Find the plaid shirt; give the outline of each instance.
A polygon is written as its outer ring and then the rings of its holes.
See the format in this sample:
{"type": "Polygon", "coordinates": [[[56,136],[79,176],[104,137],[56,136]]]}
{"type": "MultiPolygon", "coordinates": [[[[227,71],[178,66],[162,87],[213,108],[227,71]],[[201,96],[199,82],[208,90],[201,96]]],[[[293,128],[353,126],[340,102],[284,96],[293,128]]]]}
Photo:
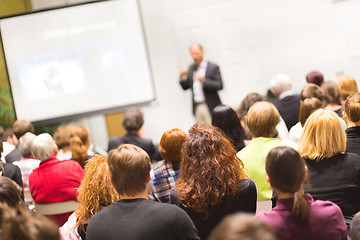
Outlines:
{"type": "Polygon", "coordinates": [[[175,188],[175,183],[179,176],[180,163],[174,163],[166,161],[163,161],[159,166],[155,168],[150,171],[150,182],[149,199],[151,199],[160,202],[169,203],[170,190],[175,188]]]}

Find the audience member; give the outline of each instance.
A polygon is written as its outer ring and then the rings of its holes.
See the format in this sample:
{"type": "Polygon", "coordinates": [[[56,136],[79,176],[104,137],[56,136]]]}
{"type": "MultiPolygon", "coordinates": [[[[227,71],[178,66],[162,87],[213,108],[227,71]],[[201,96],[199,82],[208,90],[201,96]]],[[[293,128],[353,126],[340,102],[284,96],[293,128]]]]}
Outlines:
{"type": "Polygon", "coordinates": [[[289,134],[289,140],[291,140],[297,143],[298,143],[303,130],[303,127],[307,119],[311,114],[314,111],[318,109],[323,107],[323,106],[319,99],[315,98],[306,98],[305,100],[301,102],[301,104],[299,114],[299,122],[290,129],[289,134]]]}
{"type": "Polygon", "coordinates": [[[22,190],[20,186],[14,181],[9,178],[4,176],[0,176],[0,201],[1,203],[5,203],[9,206],[13,207],[17,207],[20,204],[21,200],[21,194],[22,190]]]}
{"type": "Polygon", "coordinates": [[[53,136],[55,142],[58,147],[59,150],[57,155],[56,157],[60,160],[71,159],[72,155],[70,146],[71,130],[73,126],[71,125],[60,125],[56,130],[53,136]]]}
{"type": "Polygon", "coordinates": [[[360,212],[358,212],[353,218],[350,225],[349,235],[351,239],[352,240],[360,240],[360,212]]]}
{"type": "MultiPolygon", "coordinates": [[[[30,192],[35,203],[41,204],[71,201],[77,201],[76,197],[77,191],[84,174],[84,172],[80,165],[75,160],[58,160],[56,157],[58,150],[54,141],[50,135],[46,133],[44,133],[37,136],[34,140],[31,148],[33,156],[37,159],[41,160],[39,167],[33,170],[29,177],[30,192]]],[[[63,225],[71,214],[72,212],[64,214],[54,215],[47,216],[51,219],[56,222],[59,226],[63,225]]]]}
{"type": "Polygon", "coordinates": [[[149,156],[152,161],[156,161],[161,160],[161,155],[157,147],[153,143],[150,139],[146,139],[141,136],[141,128],[144,122],[144,117],[142,111],[139,109],[132,108],[127,110],[124,114],[123,118],[122,123],[127,132],[125,136],[121,137],[113,137],[109,140],[108,147],[108,151],[116,148],[122,144],[133,144],[143,149],[149,156]]]}
{"type": "Polygon", "coordinates": [[[87,240],[105,240],[118,239],[121,235],[121,239],[143,239],[152,240],[165,239],[170,240],[174,239],[181,240],[199,239],[194,225],[188,215],[182,210],[175,206],[148,200],[149,184],[150,179],[149,174],[151,167],[150,159],[147,153],[139,147],[129,144],[123,144],[116,149],[109,152],[108,159],[109,168],[112,182],[121,199],[102,210],[93,216],[90,221],[87,230],[87,240]]]}
{"type": "Polygon", "coordinates": [[[30,193],[29,184],[29,176],[33,169],[37,168],[40,164],[40,160],[34,159],[31,152],[31,146],[32,142],[36,137],[37,136],[29,132],[26,132],[19,140],[19,148],[22,155],[22,158],[18,161],[13,162],[13,164],[19,167],[21,171],[23,186],[24,192],[25,202],[30,203],[31,203],[33,199],[32,198],[30,193]]]}
{"type": "Polygon", "coordinates": [[[201,239],[207,239],[211,231],[225,216],[239,211],[256,213],[256,186],[254,182],[248,178],[242,161],[236,157],[236,151],[226,137],[215,127],[204,123],[198,123],[189,129],[189,136],[183,147],[183,155],[180,170],[180,176],[176,184],[176,192],[172,192],[170,198],[170,202],[177,204],[186,211],[194,223],[199,233],[201,239]]]}
{"type": "Polygon", "coordinates": [[[321,86],[322,85],[324,81],[324,77],[322,73],[317,71],[313,71],[311,72],[306,75],[306,79],[307,83],[319,85],[317,86],[321,86]]]}
{"type": "Polygon", "coordinates": [[[60,236],[59,234],[58,227],[53,223],[44,217],[38,214],[31,212],[26,209],[19,207],[14,208],[7,205],[3,203],[0,203],[0,233],[1,231],[0,239],[13,240],[60,240],[60,236]]]}
{"type": "Polygon", "coordinates": [[[71,128],[70,137],[70,141],[71,159],[75,160],[76,161],[84,168],[86,161],[91,158],[94,154],[89,150],[90,144],[90,134],[88,130],[84,127],[79,125],[71,128]]]}
{"type": "Polygon", "coordinates": [[[253,217],[253,215],[242,213],[237,213],[227,217],[212,231],[208,240],[277,240],[273,229],[266,224],[257,219],[253,217]]]}
{"type": "Polygon", "coordinates": [[[338,78],[337,84],[340,90],[341,94],[341,105],[344,106],[346,99],[348,96],[354,93],[358,93],[359,91],[357,84],[355,79],[349,76],[345,76],[345,75],[338,78]]]}
{"type": "Polygon", "coordinates": [[[1,158],[1,162],[6,163],[5,156],[15,149],[15,147],[18,143],[18,141],[12,130],[12,128],[5,128],[1,133],[1,141],[3,144],[3,150],[1,158]]]}
{"type": "Polygon", "coordinates": [[[23,136],[26,132],[34,132],[34,128],[31,122],[24,120],[16,120],[13,124],[12,129],[16,139],[17,140],[16,143],[15,149],[9,153],[5,156],[5,159],[7,163],[12,163],[12,162],[20,160],[22,157],[18,144],[18,141],[22,135],[23,136]]]}
{"type": "MultiPolygon", "coordinates": [[[[245,139],[245,145],[249,144],[247,140],[252,140],[251,139],[251,135],[249,130],[246,124],[245,117],[249,110],[252,105],[257,102],[262,101],[269,101],[269,99],[257,93],[249,93],[242,101],[236,112],[237,112],[238,117],[243,128],[245,132],[247,139],[246,141],[245,139]]],[[[288,130],[284,121],[280,116],[280,122],[276,127],[276,131],[273,137],[277,137],[281,139],[288,139],[288,130]]]]}
{"type": "Polygon", "coordinates": [[[217,127],[223,131],[233,145],[236,151],[240,151],[245,145],[244,140],[246,139],[245,132],[242,126],[241,125],[238,117],[234,110],[230,107],[225,105],[219,105],[213,110],[212,117],[212,125],[217,127]]]}
{"type": "Polygon", "coordinates": [[[266,175],[265,170],[265,158],[269,151],[273,148],[280,145],[287,145],[296,148],[298,147],[293,141],[281,140],[270,137],[273,135],[280,120],[280,114],[273,104],[263,101],[254,104],[250,109],[246,117],[246,123],[251,133],[252,139],[248,146],[239,151],[237,155],[244,163],[248,171],[249,177],[254,180],[257,186],[258,200],[267,200],[271,198],[272,194],[272,190],[265,179],[266,175]]]}
{"type": "Polygon", "coordinates": [[[276,98],[274,102],[275,107],[277,108],[281,116],[284,120],[286,124],[288,130],[298,122],[300,103],[300,96],[295,94],[291,91],[292,87],[292,84],[289,77],[284,74],[276,74],[270,81],[270,89],[274,94],[276,98]]]}
{"type": "Polygon", "coordinates": [[[350,152],[358,154],[360,157],[360,93],[356,93],[347,97],[345,104],[344,118],[346,119],[348,127],[345,131],[346,133],[347,138],[346,147],[346,152],[350,152]]]}
{"type": "Polygon", "coordinates": [[[99,155],[96,155],[88,160],[84,168],[85,172],[83,180],[81,182],[78,192],[79,209],[74,212],[69,218],[67,222],[59,229],[63,240],[86,240],[86,231],[88,223],[91,217],[102,209],[119,199],[119,197],[111,182],[107,161],[107,158],[99,155]]]}
{"type": "Polygon", "coordinates": [[[324,93],[324,106],[326,110],[330,110],[335,112],[339,117],[342,117],[342,111],[343,111],[341,103],[341,98],[340,100],[341,95],[340,90],[337,84],[333,82],[331,82],[327,81],[329,82],[324,82],[321,87],[324,93]]]}
{"type": "MultiPolygon", "coordinates": [[[[11,163],[4,163],[0,162],[0,177],[1,175],[9,178],[16,182],[21,188],[22,189],[23,185],[21,172],[19,167],[11,163]]],[[[0,158],[3,151],[3,142],[0,141],[0,158]]],[[[22,190],[21,196],[22,199],[24,199],[24,194],[22,190]]]]}
{"type": "Polygon", "coordinates": [[[304,194],[304,189],[303,184],[307,177],[307,168],[305,162],[296,150],[290,147],[281,146],[273,149],[269,152],[266,158],[266,167],[267,179],[276,194],[278,199],[276,207],[269,212],[258,212],[257,218],[272,226],[276,233],[278,240],[296,240],[313,239],[344,240],[347,238],[347,230],[343,215],[339,207],[335,204],[329,201],[314,200],[310,194],[304,194]]]}
{"type": "Polygon", "coordinates": [[[310,83],[306,85],[305,85],[302,90],[300,96],[300,100],[303,101],[307,98],[316,98],[320,100],[323,104],[324,98],[324,93],[322,89],[317,85],[315,84],[310,83]]]}
{"type": "Polygon", "coordinates": [[[318,109],[309,117],[305,124],[303,132],[299,142],[299,153],[304,157],[309,170],[309,178],[310,188],[306,188],[306,192],[310,193],[316,200],[329,200],[337,204],[341,209],[346,219],[351,219],[354,214],[360,210],[360,156],[353,153],[344,153],[346,149],[346,137],[345,132],[337,115],[333,112],[328,110],[318,109]]]}
{"type": "Polygon", "coordinates": [[[181,155],[182,146],[187,138],[187,135],[181,129],[175,128],[167,131],[163,134],[159,145],[159,149],[164,161],[161,162],[160,165],[150,171],[150,184],[149,199],[155,200],[160,202],[169,203],[170,191],[175,188],[175,183],[179,176],[180,169],[181,155]]]}

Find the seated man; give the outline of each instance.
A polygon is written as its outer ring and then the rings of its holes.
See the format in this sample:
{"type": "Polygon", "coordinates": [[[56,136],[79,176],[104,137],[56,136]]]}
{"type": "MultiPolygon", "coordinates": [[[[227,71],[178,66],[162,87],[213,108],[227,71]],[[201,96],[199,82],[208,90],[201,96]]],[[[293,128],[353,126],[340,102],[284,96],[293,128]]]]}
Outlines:
{"type": "Polygon", "coordinates": [[[109,153],[108,157],[108,161],[112,182],[121,199],[102,210],[91,218],[87,228],[87,240],[91,240],[130,239],[143,239],[152,240],[165,239],[169,240],[174,239],[199,239],[196,228],[189,217],[183,210],[176,206],[168,204],[156,202],[148,199],[149,184],[150,178],[149,174],[151,167],[150,160],[147,154],[139,147],[129,144],[124,144],[109,153]]]}
{"type": "Polygon", "coordinates": [[[162,159],[161,155],[157,147],[153,143],[150,139],[146,139],[141,136],[141,132],[140,130],[144,122],[143,114],[140,109],[130,108],[125,112],[123,117],[122,124],[128,133],[122,137],[113,137],[109,140],[108,147],[108,151],[116,148],[122,144],[133,144],[143,149],[149,156],[152,161],[157,161],[162,159]]]}

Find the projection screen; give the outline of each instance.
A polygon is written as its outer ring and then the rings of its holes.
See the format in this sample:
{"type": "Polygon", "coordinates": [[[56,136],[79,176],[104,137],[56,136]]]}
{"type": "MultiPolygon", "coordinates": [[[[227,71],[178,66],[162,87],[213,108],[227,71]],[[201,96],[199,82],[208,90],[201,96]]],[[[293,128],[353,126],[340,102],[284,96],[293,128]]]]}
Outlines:
{"type": "Polygon", "coordinates": [[[113,112],[129,106],[146,104],[152,102],[156,98],[143,28],[139,5],[136,0],[112,0],[96,2],[68,7],[37,12],[0,19],[1,36],[11,90],[17,119],[26,119],[38,124],[54,122],[77,116],[85,116],[97,113],[113,112]]]}

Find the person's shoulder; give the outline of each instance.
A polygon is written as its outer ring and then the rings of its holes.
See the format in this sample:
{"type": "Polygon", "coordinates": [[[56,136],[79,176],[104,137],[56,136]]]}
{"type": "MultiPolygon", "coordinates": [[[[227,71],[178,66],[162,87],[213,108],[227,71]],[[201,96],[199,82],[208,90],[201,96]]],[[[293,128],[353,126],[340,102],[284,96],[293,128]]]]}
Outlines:
{"type": "Polygon", "coordinates": [[[342,216],[342,212],[339,206],[336,204],[330,201],[324,200],[315,200],[310,206],[311,208],[310,213],[312,217],[328,218],[342,216]]]}

